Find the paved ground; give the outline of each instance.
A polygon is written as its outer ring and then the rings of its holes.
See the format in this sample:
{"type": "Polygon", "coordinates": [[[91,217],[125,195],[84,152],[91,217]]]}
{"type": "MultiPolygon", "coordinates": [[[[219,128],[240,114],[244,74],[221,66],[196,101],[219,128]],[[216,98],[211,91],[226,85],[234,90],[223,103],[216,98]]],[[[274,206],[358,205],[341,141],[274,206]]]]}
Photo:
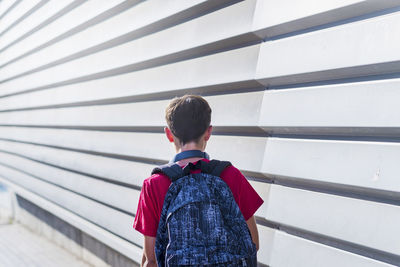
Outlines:
{"type": "MultiPolygon", "coordinates": [[[[0,267],[82,267],[89,267],[89,265],[77,258],[72,254],[44,238],[32,232],[23,226],[17,223],[9,224],[10,221],[3,218],[3,220],[0,219],[0,267]]],[[[0,185],[0,208],[6,208],[10,206],[8,202],[8,194],[6,189],[0,185]]]]}
{"type": "Polygon", "coordinates": [[[73,256],[74,255],[52,243],[46,239],[35,234],[19,224],[4,224],[0,225],[0,266],[3,267],[70,267],[88,267],[91,266],[73,256]]]}

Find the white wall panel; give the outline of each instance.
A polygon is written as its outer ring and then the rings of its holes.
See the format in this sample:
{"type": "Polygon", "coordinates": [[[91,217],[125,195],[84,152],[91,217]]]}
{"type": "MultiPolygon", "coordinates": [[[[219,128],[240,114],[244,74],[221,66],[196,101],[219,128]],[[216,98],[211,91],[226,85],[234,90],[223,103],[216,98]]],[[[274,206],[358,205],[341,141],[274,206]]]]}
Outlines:
{"type": "Polygon", "coordinates": [[[143,242],[143,238],[141,234],[132,230],[133,217],[93,201],[89,199],[59,188],[59,187],[43,182],[25,174],[0,165],[0,174],[18,185],[51,201],[98,225],[136,244],[141,245],[143,242]],[[99,210],[102,212],[95,212],[99,210]]]}
{"type": "MultiPolygon", "coordinates": [[[[103,88],[110,94],[116,97],[122,95],[117,91],[123,91],[125,96],[127,89],[133,90],[138,94],[161,92],[182,89],[187,89],[193,87],[209,86],[224,83],[228,83],[248,81],[253,78],[255,69],[255,62],[258,58],[259,44],[247,47],[241,48],[226,52],[176,63],[135,72],[92,81],[84,85],[79,85],[77,88],[78,92],[93,95],[88,90],[95,89],[99,91],[103,88]],[[110,87],[115,88],[110,92],[110,87]],[[101,83],[100,87],[96,86],[101,83]]],[[[40,72],[7,82],[2,84],[2,88],[1,95],[17,92],[36,87],[43,86],[79,77],[80,73],[76,69],[76,65],[73,69],[59,70],[66,65],[62,65],[44,72],[40,72]]],[[[80,69],[84,70],[85,66],[81,66],[80,69]]],[[[93,62],[86,63],[93,66],[93,62]]]]}
{"type": "Polygon", "coordinates": [[[334,267],[338,266],[349,267],[359,266],[366,267],[385,267],[396,266],[391,264],[383,263],[379,261],[347,252],[302,238],[291,235],[284,232],[259,225],[258,228],[260,236],[260,249],[258,252],[258,261],[263,264],[269,266],[273,266],[296,267],[300,266],[315,267],[334,267]]]}
{"type": "Polygon", "coordinates": [[[393,205],[337,196],[280,186],[276,185],[272,185],[269,192],[267,214],[266,219],[332,237],[399,255],[400,255],[400,243],[398,242],[400,217],[400,207],[393,205]]]}
{"type": "Polygon", "coordinates": [[[260,248],[257,254],[257,261],[263,264],[268,265],[271,260],[271,253],[273,246],[276,232],[275,230],[268,227],[263,226],[259,225],[258,227],[259,235],[260,241],[259,239],[260,244],[260,248]]]}
{"type": "Polygon", "coordinates": [[[11,189],[17,194],[27,200],[28,200],[41,208],[48,211],[78,229],[80,229],[84,232],[117,251],[129,258],[135,261],[142,256],[142,249],[138,246],[116,236],[107,230],[87,220],[44,198],[36,194],[31,192],[16,184],[11,182],[4,177],[0,176],[0,181],[11,189]]]}
{"type": "Polygon", "coordinates": [[[163,134],[159,133],[140,133],[118,132],[89,131],[73,130],[42,129],[28,128],[23,131],[17,128],[2,127],[0,133],[0,137],[15,140],[62,147],[76,149],[82,149],[96,152],[111,153],[122,155],[141,157],[151,159],[165,160],[173,156],[174,152],[167,139],[163,138],[163,134]],[[157,148],[150,150],[148,145],[157,145],[157,148]],[[136,143],[135,140],[142,140],[136,143]]]}
{"type": "MultiPolygon", "coordinates": [[[[172,97],[189,93],[204,94],[213,109],[212,124],[216,130],[205,150],[214,158],[230,161],[248,176],[251,184],[265,202],[256,213],[260,236],[259,263],[272,267],[367,266],[385,267],[400,264],[399,229],[399,193],[398,172],[400,111],[397,104],[400,67],[398,49],[400,38],[396,31],[400,22],[400,0],[265,1],[261,0],[236,1],[172,0],[63,1],[22,1],[2,18],[0,32],[17,21],[0,39],[0,49],[7,47],[0,55],[0,178],[13,185],[30,201],[38,203],[65,219],[73,215],[82,221],[74,225],[136,261],[141,261],[142,235],[132,229],[133,217],[126,214],[136,212],[140,186],[155,165],[169,160],[175,151],[162,132],[165,108],[172,97]],[[22,17],[38,3],[44,4],[28,16],[22,17]],[[109,235],[100,234],[88,225],[96,225],[109,235]],[[46,21],[62,9],[62,14],[53,21],[46,21]]],[[[0,16],[16,1],[4,0],[0,2],[0,16]]]]}
{"type": "MultiPolygon", "coordinates": [[[[115,0],[111,1],[103,0],[90,0],[85,2],[77,8],[74,9],[42,29],[36,32],[21,42],[13,46],[0,56],[0,64],[1,65],[39,46],[44,44],[58,36],[69,31],[106,11],[124,1],[122,0],[115,0]]],[[[27,3],[32,1],[23,1],[27,3]]]]}
{"type": "MultiPolygon", "coordinates": [[[[52,109],[50,113],[48,109],[38,110],[21,111],[0,113],[0,124],[15,124],[15,121],[22,125],[53,125],[64,126],[68,125],[73,126],[165,126],[165,110],[170,100],[162,100],[160,101],[151,101],[132,103],[109,105],[101,105],[81,107],[73,107],[52,109]]],[[[256,92],[229,94],[220,95],[205,97],[209,103],[213,111],[213,126],[255,126],[258,122],[258,117],[254,115],[260,114],[260,110],[264,93],[261,91],[256,92]],[[224,112],[227,110],[231,111],[228,113],[224,112]]],[[[25,103],[19,103],[20,105],[25,103]]]]}
{"type": "Polygon", "coordinates": [[[66,189],[82,195],[131,213],[135,214],[138,202],[139,195],[139,191],[110,183],[93,178],[43,164],[6,153],[0,152],[1,159],[0,163],[6,164],[19,170],[23,170],[30,174],[50,183],[55,184],[66,189]]]}
{"type": "MultiPolygon", "coordinates": [[[[58,12],[73,2],[73,0],[60,0],[56,1],[50,1],[45,4],[31,15],[15,26],[12,31],[9,31],[4,34],[0,40],[0,51],[13,42],[25,34],[37,27],[45,21],[50,18],[58,12]]],[[[2,50],[2,55],[4,52],[2,50]]],[[[0,60],[2,57],[0,55],[0,60]]]]}
{"type": "MultiPolygon", "coordinates": [[[[64,40],[59,44],[57,43],[45,49],[45,51],[56,51],[49,55],[57,58],[61,58],[66,55],[72,54],[110,40],[117,37],[142,28],[157,22],[166,17],[173,15],[193,6],[205,2],[203,1],[184,1],[184,2],[173,0],[175,1],[168,1],[168,5],[166,5],[161,9],[156,9],[157,1],[143,1],[121,13],[110,18],[101,23],[85,29],[78,33],[64,40]],[[57,51],[57,47],[61,47],[62,51],[57,51]]],[[[68,2],[69,1],[52,1],[48,4],[57,5],[68,2]]],[[[36,55],[40,54],[40,52],[34,54],[36,55]]]]}
{"type": "Polygon", "coordinates": [[[0,36],[4,34],[9,28],[10,27],[20,19],[22,18],[23,20],[23,15],[30,10],[37,4],[41,2],[40,0],[33,0],[29,1],[22,1],[15,7],[3,18],[2,18],[0,26],[0,36]]]}
{"type": "Polygon", "coordinates": [[[0,18],[1,18],[6,15],[6,13],[9,9],[10,8],[15,4],[17,0],[2,0],[0,3],[0,18]]]}
{"type": "MultiPolygon", "coordinates": [[[[71,130],[42,129],[26,128],[25,130],[6,127],[0,127],[0,138],[2,138],[48,145],[77,149],[82,149],[96,152],[107,153],[114,153],[118,155],[122,155],[167,161],[173,156],[175,151],[163,133],[116,132],[94,131],[71,130]]],[[[236,167],[246,170],[259,170],[261,167],[263,155],[267,139],[260,137],[249,137],[225,136],[215,135],[210,139],[208,151],[213,158],[224,158],[234,163],[236,167]],[[251,159],[247,155],[252,155],[251,159]]]]}
{"type": "Polygon", "coordinates": [[[365,20],[358,21],[331,28],[323,29],[286,38],[265,42],[260,49],[259,62],[257,68],[256,79],[266,85],[289,84],[324,80],[390,73],[398,71],[400,67],[396,51],[400,43],[400,35],[392,34],[394,29],[398,28],[400,24],[400,13],[397,12],[365,20]]]}
{"type": "Polygon", "coordinates": [[[396,0],[329,0],[325,1],[311,0],[294,1],[288,0],[282,1],[257,1],[257,6],[254,17],[254,24],[253,28],[262,38],[275,36],[305,29],[362,15],[388,8],[399,6],[400,2],[396,0]]]}
{"type": "Polygon", "coordinates": [[[310,179],[318,181],[350,185],[372,189],[376,189],[400,192],[400,184],[396,175],[400,172],[398,161],[400,154],[400,147],[398,143],[388,142],[371,142],[349,141],[327,140],[315,140],[284,138],[269,138],[263,165],[262,172],[268,175],[273,175],[297,178],[310,179]]]}
{"type": "Polygon", "coordinates": [[[37,145],[0,140],[0,150],[25,156],[41,162],[58,166],[64,168],[101,177],[137,186],[142,186],[143,180],[149,176],[155,165],[150,163],[144,163],[101,156],[54,148],[37,145]]]}
{"type": "MultiPolygon", "coordinates": [[[[69,72],[76,71],[75,76],[83,76],[149,60],[191,49],[207,44],[249,32],[251,27],[252,17],[251,15],[254,10],[254,1],[244,1],[240,3],[200,17],[167,29],[115,47],[93,54],[53,68],[49,70],[42,71],[40,75],[54,75],[54,71],[61,72],[69,72]],[[168,38],[171,36],[177,36],[174,38],[168,38]]],[[[104,41],[104,33],[103,24],[97,24],[97,33],[91,28],[54,45],[8,66],[4,67],[0,75],[0,80],[4,80],[34,68],[45,65],[63,57],[67,56],[73,52],[78,52],[82,49],[81,44],[81,40],[89,39],[92,40],[100,39],[104,41]]],[[[216,50],[219,47],[211,47],[207,49],[198,49],[192,52],[185,52],[186,57],[200,52],[204,53],[212,49],[216,50]]],[[[172,55],[170,61],[177,57],[172,55]]],[[[228,40],[225,46],[229,44],[228,40]]]]}
{"type": "Polygon", "coordinates": [[[268,129],[268,127],[283,127],[287,126],[296,127],[393,127],[400,127],[400,112],[397,100],[400,96],[400,92],[397,90],[399,85],[399,79],[389,79],[385,80],[341,84],[307,87],[301,87],[289,89],[266,90],[263,99],[263,103],[259,125],[268,129]]]}
{"type": "Polygon", "coordinates": [[[295,267],[299,266],[318,267],[322,266],[327,267],[334,267],[338,266],[345,267],[352,267],[356,266],[369,267],[383,267],[396,266],[389,264],[383,263],[379,261],[342,251],[328,246],[290,235],[280,231],[275,231],[274,244],[271,253],[271,259],[269,262],[269,266],[276,266],[295,267]],[[290,250],[290,256],[287,255],[290,250]]]}

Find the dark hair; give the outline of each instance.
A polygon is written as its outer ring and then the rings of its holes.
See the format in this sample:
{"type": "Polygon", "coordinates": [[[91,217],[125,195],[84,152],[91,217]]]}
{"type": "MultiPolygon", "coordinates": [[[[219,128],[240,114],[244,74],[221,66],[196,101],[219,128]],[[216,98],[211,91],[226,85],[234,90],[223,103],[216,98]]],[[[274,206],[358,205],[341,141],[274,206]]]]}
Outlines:
{"type": "Polygon", "coordinates": [[[193,141],[198,142],[200,137],[202,136],[210,125],[211,117],[211,109],[207,101],[200,96],[194,95],[185,95],[178,98],[174,98],[169,104],[166,109],[166,113],[165,117],[169,128],[175,137],[176,136],[183,145],[193,141]]]}

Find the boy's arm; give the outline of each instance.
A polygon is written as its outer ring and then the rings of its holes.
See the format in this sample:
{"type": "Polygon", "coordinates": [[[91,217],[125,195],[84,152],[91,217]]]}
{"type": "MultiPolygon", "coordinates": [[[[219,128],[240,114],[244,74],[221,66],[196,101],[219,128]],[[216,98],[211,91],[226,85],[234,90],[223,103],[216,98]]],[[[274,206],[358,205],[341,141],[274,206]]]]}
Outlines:
{"type": "Polygon", "coordinates": [[[155,254],[155,244],[156,238],[154,237],[144,235],[144,239],[143,254],[142,260],[141,267],[157,267],[157,264],[155,254]]]}
{"type": "Polygon", "coordinates": [[[256,245],[257,251],[259,250],[259,239],[257,226],[254,215],[253,216],[249,218],[246,222],[250,231],[251,236],[253,241],[256,245]]]}

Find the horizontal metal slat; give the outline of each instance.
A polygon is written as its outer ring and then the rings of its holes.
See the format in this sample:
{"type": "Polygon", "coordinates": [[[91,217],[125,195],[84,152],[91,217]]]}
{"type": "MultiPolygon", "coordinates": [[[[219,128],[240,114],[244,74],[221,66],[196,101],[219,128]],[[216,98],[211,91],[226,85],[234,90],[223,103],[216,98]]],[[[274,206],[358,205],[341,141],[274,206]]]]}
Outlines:
{"type": "Polygon", "coordinates": [[[11,7],[16,4],[17,0],[4,0],[0,2],[0,17],[2,20],[4,15],[5,17],[6,13],[7,12],[8,12],[11,7]]]}
{"type": "MultiPolygon", "coordinates": [[[[241,40],[235,41],[231,38],[250,32],[254,4],[252,0],[239,3],[171,27],[157,32],[140,38],[128,37],[114,45],[118,45],[86,56],[87,52],[73,60],[48,70],[40,71],[46,73],[62,72],[68,69],[69,77],[78,77],[136,64],[138,68],[148,67],[145,62],[152,60],[151,66],[155,66],[184,59],[222,49],[223,47],[241,44],[241,40]],[[225,44],[215,45],[208,45],[223,40],[225,44]],[[232,21],[231,17],[240,18],[232,21]],[[171,39],[170,36],[177,36],[171,39]],[[79,69],[79,72],[73,71],[79,69]]],[[[134,32],[136,25],[130,21],[134,15],[141,17],[146,16],[146,13],[133,14],[128,17],[124,12],[104,22],[91,27],[38,52],[28,56],[12,64],[5,66],[0,74],[0,80],[4,80],[48,64],[53,64],[59,60],[99,44],[105,43],[116,37],[113,29],[120,28],[121,23],[134,27],[128,32],[134,32]],[[129,21],[121,22],[118,16],[123,16],[129,21]],[[111,31],[113,34],[104,34],[111,31]]],[[[243,38],[243,42],[249,42],[249,38],[243,38]]],[[[260,38],[254,36],[253,41],[260,38]]],[[[130,10],[135,11],[136,5],[130,10]]]]}
{"type": "Polygon", "coordinates": [[[38,195],[29,191],[18,185],[0,176],[0,182],[4,184],[17,195],[29,201],[54,215],[80,230],[119,252],[129,258],[137,262],[139,262],[142,256],[142,250],[139,246],[135,245],[128,241],[119,237],[105,229],[85,219],[38,195]]]}
{"type": "Polygon", "coordinates": [[[297,87],[289,89],[266,90],[263,100],[259,125],[267,130],[274,127],[311,127],[330,127],[334,128],[343,127],[350,127],[354,132],[355,128],[365,128],[364,133],[372,132],[370,128],[381,127],[400,127],[400,122],[399,118],[400,112],[396,99],[400,96],[398,89],[400,79],[387,79],[385,80],[379,80],[328,85],[305,87],[297,87]]]}
{"type": "MultiPolygon", "coordinates": [[[[70,31],[87,22],[106,11],[124,1],[124,0],[107,1],[105,0],[97,0],[95,1],[82,1],[83,3],[63,16],[59,18],[45,27],[26,38],[23,42],[18,43],[6,50],[2,55],[0,59],[0,66],[8,62],[13,59],[22,55],[70,31]]],[[[24,1],[26,4],[32,1],[24,1]]]]}
{"type": "Polygon", "coordinates": [[[156,164],[151,164],[101,156],[56,148],[37,145],[0,140],[0,150],[15,154],[48,164],[72,170],[78,172],[87,174],[102,178],[108,179],[117,183],[123,183],[138,187],[142,186],[143,180],[149,176],[156,164]]]}
{"type": "MultiPolygon", "coordinates": [[[[80,149],[102,153],[109,153],[124,156],[129,156],[143,158],[150,160],[155,160],[168,161],[173,156],[175,152],[173,147],[162,133],[138,133],[116,132],[87,131],[75,130],[42,129],[11,127],[0,127],[0,138],[30,142],[75,149],[80,149]]],[[[212,158],[217,158],[230,161],[238,168],[244,170],[260,170],[267,139],[262,137],[230,136],[223,136],[215,135],[210,140],[208,144],[207,149],[212,158]]]]}
{"type": "Polygon", "coordinates": [[[400,235],[398,226],[400,222],[400,207],[398,206],[337,196],[297,189],[276,185],[272,185],[269,192],[267,214],[266,219],[271,221],[327,236],[386,252],[399,256],[400,254],[400,246],[397,237],[400,235]]]}
{"type": "MultiPolygon", "coordinates": [[[[216,90],[222,90],[224,86],[232,89],[237,88],[261,86],[260,84],[252,81],[258,56],[259,44],[250,46],[208,56],[193,59],[158,67],[130,73],[99,79],[89,81],[57,88],[55,92],[59,92],[59,90],[68,90],[70,99],[76,98],[78,93],[80,100],[83,95],[92,100],[94,95],[101,94],[100,98],[117,97],[132,95],[163,93],[175,90],[179,90],[211,86],[216,90]]],[[[68,80],[68,72],[59,73],[51,77],[49,71],[42,77],[38,76],[40,73],[33,74],[33,76],[26,76],[19,79],[2,84],[1,95],[19,92],[38,86],[48,85],[54,82],[68,80]]],[[[58,101],[53,95],[54,103],[58,101]]],[[[57,67],[48,70],[56,70],[57,67]]],[[[74,76],[75,69],[71,75],[74,76]]]]}
{"type": "Polygon", "coordinates": [[[277,176],[290,177],[294,179],[304,179],[321,182],[325,182],[367,188],[374,190],[386,190],[392,193],[387,193],[387,197],[395,196],[393,192],[399,192],[400,199],[400,186],[398,182],[397,175],[400,171],[398,163],[398,159],[400,156],[400,144],[391,142],[370,142],[350,141],[328,140],[314,140],[287,138],[274,138],[270,137],[268,140],[267,152],[265,154],[262,172],[270,176],[277,176]]]}
{"type": "Polygon", "coordinates": [[[133,216],[130,216],[81,196],[47,183],[41,181],[30,176],[3,166],[0,166],[0,172],[1,176],[38,195],[45,198],[58,205],[82,217],[91,222],[96,224],[113,233],[137,245],[141,246],[143,240],[143,236],[132,228],[133,222],[133,216]]]}
{"type": "MultiPolygon", "coordinates": [[[[0,113],[0,124],[64,126],[128,126],[162,126],[166,125],[165,118],[165,109],[171,100],[162,100],[160,101],[151,101],[110,105],[100,105],[81,107],[74,107],[50,109],[9,112],[0,113]]],[[[258,122],[258,118],[264,93],[260,91],[256,92],[231,94],[211,96],[204,97],[209,103],[213,111],[212,118],[212,124],[215,126],[256,126],[258,122]]],[[[13,101],[5,99],[0,100],[0,105],[5,102],[9,108],[12,104],[24,106],[28,105],[19,101],[17,95],[13,101]]],[[[47,99],[41,99],[45,102],[51,102],[51,98],[47,99]]]]}
{"type": "Polygon", "coordinates": [[[375,267],[387,267],[396,266],[343,250],[289,234],[279,230],[270,228],[262,225],[258,225],[259,238],[260,242],[260,248],[258,252],[258,261],[266,266],[304,267],[319,267],[324,266],[331,267],[335,266],[352,267],[356,266],[375,267]],[[290,258],[288,255],[290,252],[290,258]]]}
{"type": "Polygon", "coordinates": [[[352,18],[385,9],[395,7],[400,5],[399,1],[395,0],[349,0],[343,1],[339,0],[329,1],[316,1],[312,0],[294,1],[289,0],[279,1],[268,1],[258,0],[255,12],[253,29],[261,38],[267,38],[307,29],[328,23],[337,22],[346,19],[352,18]]]}
{"type": "MultiPolygon", "coordinates": [[[[217,18],[217,20],[228,21],[231,23],[238,23],[240,27],[233,25],[224,28],[223,35],[229,37],[251,32],[248,27],[252,18],[254,1],[245,1],[241,3],[202,17],[193,21],[172,28],[162,32],[118,47],[114,49],[108,50],[89,56],[86,60],[94,62],[105,61],[109,64],[96,64],[97,68],[97,72],[122,66],[132,64],[131,60],[126,61],[127,57],[117,55],[125,55],[137,51],[137,53],[128,58],[137,58],[136,62],[142,61],[146,58],[150,59],[158,56],[151,55],[155,51],[160,54],[170,54],[173,52],[163,52],[164,49],[172,49],[175,51],[185,50],[182,46],[185,42],[179,38],[165,38],[163,35],[169,36],[174,35],[190,36],[194,34],[183,34],[186,31],[193,33],[193,28],[196,28],[198,32],[202,32],[202,26],[208,34],[197,34],[193,37],[188,37],[191,43],[199,45],[205,41],[197,41],[196,37],[208,40],[214,39],[216,34],[211,34],[209,29],[213,29],[217,32],[218,27],[208,27],[207,20],[213,25],[225,25],[220,23],[213,23],[213,18],[217,18]],[[225,13],[230,17],[237,17],[244,18],[248,22],[237,19],[232,21],[223,18],[225,13]],[[160,48],[154,48],[153,46],[161,43],[165,44],[165,40],[172,42],[177,42],[176,44],[164,45],[160,48]],[[227,32],[227,29],[235,29],[232,33],[227,32]],[[236,16],[233,12],[237,12],[241,16],[236,16]],[[242,14],[248,12],[247,16],[242,14]],[[106,58],[111,56],[112,60],[106,58]],[[185,30],[186,27],[191,30],[185,30]],[[157,38],[163,40],[160,42],[157,38]],[[150,49],[145,51],[142,49],[150,49]]],[[[93,29],[100,27],[100,24],[54,45],[49,48],[34,54],[25,59],[5,68],[2,73],[1,79],[15,75],[36,67],[49,63],[72,53],[71,49],[75,49],[75,53],[81,48],[75,44],[81,44],[85,37],[85,32],[90,32],[88,39],[92,41],[96,35],[93,33],[93,29]]],[[[360,9],[354,9],[363,12],[367,10],[372,10],[394,5],[394,1],[387,1],[378,5],[362,3],[362,5],[367,6],[366,10],[360,9]]],[[[257,8],[270,10],[270,7],[260,7],[260,4],[257,8]]],[[[79,60],[69,64],[83,64],[79,60]]],[[[103,41],[104,39],[104,30],[100,30],[103,41]]],[[[84,67],[79,70],[90,70],[91,68],[84,67]]],[[[259,18],[256,17],[256,24],[259,24],[259,18]]],[[[96,73],[93,69],[91,72],[96,73]]]]}
{"type": "Polygon", "coordinates": [[[354,254],[321,244],[287,234],[281,231],[275,231],[275,234],[273,242],[273,247],[271,253],[271,259],[268,265],[271,266],[299,267],[318,267],[322,266],[330,267],[334,267],[338,266],[347,267],[361,266],[366,267],[385,267],[396,266],[354,254]],[[287,255],[290,251],[290,256],[287,255]]]}
{"type": "Polygon", "coordinates": [[[12,30],[5,33],[0,40],[0,52],[1,50],[3,55],[4,49],[23,36],[25,36],[30,32],[42,24],[56,14],[72,3],[75,0],[64,0],[60,1],[50,1],[48,2],[35,12],[13,28],[12,30]]]}
{"type": "Polygon", "coordinates": [[[400,27],[400,12],[381,16],[366,20],[349,23],[335,27],[277,40],[264,42],[261,47],[256,76],[257,81],[269,86],[348,78],[362,76],[393,73],[400,70],[399,58],[396,52],[400,42],[400,36],[392,33],[392,29],[400,27]]]}
{"type": "Polygon", "coordinates": [[[54,185],[89,198],[135,215],[140,192],[137,190],[110,183],[105,182],[101,180],[79,174],[50,166],[17,156],[8,154],[0,151],[0,163],[28,173],[33,176],[38,177],[39,180],[50,183],[54,185]]]}
{"type": "Polygon", "coordinates": [[[39,3],[42,1],[40,0],[34,0],[30,1],[22,1],[8,13],[5,17],[1,19],[3,21],[0,25],[0,36],[3,36],[6,31],[15,23],[16,23],[22,18],[24,14],[33,8],[39,3]]]}

